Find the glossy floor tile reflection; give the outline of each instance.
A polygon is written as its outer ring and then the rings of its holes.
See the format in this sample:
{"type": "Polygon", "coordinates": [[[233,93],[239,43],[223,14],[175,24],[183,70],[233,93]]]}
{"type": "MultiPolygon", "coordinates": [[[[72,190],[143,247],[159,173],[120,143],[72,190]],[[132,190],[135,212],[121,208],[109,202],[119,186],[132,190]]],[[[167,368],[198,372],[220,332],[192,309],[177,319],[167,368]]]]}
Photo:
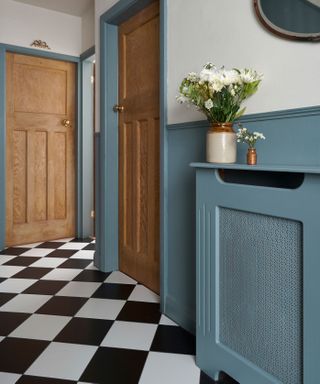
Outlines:
{"type": "MultiPolygon", "coordinates": [[[[195,363],[195,338],[159,312],[159,297],[149,290],[121,272],[105,273],[98,271],[93,265],[94,243],[87,239],[65,239],[61,240],[9,248],[0,253],[0,384],[70,384],[74,383],[109,384],[208,384],[215,383],[198,369],[195,363]]],[[[230,382],[224,379],[221,384],[230,382]]]]}

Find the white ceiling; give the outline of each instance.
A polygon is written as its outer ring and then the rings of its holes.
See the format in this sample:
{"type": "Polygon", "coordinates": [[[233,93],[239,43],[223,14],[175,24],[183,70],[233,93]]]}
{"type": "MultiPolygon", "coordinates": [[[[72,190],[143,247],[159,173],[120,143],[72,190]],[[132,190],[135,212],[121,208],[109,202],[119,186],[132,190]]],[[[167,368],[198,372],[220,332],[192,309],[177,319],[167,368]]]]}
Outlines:
{"type": "Polygon", "coordinates": [[[52,10],[72,15],[80,17],[92,6],[94,6],[94,0],[15,0],[15,1],[35,6],[52,10]]]}

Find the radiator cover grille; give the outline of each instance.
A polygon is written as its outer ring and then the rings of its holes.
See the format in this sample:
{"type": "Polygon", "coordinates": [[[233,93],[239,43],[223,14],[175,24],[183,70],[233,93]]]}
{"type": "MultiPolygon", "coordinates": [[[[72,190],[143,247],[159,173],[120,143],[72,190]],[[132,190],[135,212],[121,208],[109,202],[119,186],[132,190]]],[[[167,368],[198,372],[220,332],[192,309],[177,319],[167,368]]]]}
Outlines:
{"type": "Polygon", "coordinates": [[[303,324],[302,320],[303,308],[303,248],[302,244],[303,228],[300,222],[276,217],[224,208],[219,208],[219,260],[220,264],[219,323],[219,338],[221,343],[233,350],[276,378],[284,384],[303,384],[303,324]]]}

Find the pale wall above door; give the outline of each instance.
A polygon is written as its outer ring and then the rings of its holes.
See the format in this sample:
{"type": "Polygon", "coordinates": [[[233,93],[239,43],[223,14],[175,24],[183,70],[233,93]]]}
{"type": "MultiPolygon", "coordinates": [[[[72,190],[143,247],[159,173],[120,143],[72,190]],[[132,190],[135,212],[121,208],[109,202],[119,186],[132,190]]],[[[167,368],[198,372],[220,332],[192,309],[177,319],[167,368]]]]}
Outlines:
{"type": "Polygon", "coordinates": [[[13,0],[15,1],[35,6],[52,10],[59,12],[65,13],[76,16],[83,16],[86,11],[91,7],[94,8],[94,0],[67,0],[69,1],[61,0],[54,0],[56,1],[48,0],[13,0]]]}

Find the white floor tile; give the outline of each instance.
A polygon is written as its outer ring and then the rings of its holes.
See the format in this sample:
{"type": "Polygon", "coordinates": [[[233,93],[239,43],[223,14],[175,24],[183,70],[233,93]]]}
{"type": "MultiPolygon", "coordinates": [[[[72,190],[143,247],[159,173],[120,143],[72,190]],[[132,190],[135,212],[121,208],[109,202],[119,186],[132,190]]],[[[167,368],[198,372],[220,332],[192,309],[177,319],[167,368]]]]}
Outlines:
{"type": "Polygon", "coordinates": [[[12,337],[32,339],[46,340],[51,341],[55,338],[71,319],[71,317],[61,316],[48,315],[34,314],[24,322],[8,336],[12,337]]]}
{"type": "Polygon", "coordinates": [[[17,256],[2,255],[0,255],[0,265],[1,265],[7,262],[8,261],[9,261],[16,257],[17,256]]]}
{"type": "Polygon", "coordinates": [[[124,305],[127,302],[123,300],[101,299],[97,299],[93,298],[88,300],[76,315],[76,317],[93,318],[98,319],[115,320],[124,305]]]}
{"type": "Polygon", "coordinates": [[[0,268],[0,277],[3,278],[8,278],[23,270],[26,267],[18,266],[5,266],[1,265],[0,268]]]}
{"type": "Polygon", "coordinates": [[[13,278],[6,280],[0,284],[0,292],[20,293],[29,287],[37,281],[38,280],[30,279],[16,279],[13,278]]]}
{"type": "Polygon", "coordinates": [[[34,243],[23,245],[18,245],[14,247],[23,248],[33,248],[38,246],[43,243],[39,242],[36,242],[38,243],[34,243]]]}
{"type": "Polygon", "coordinates": [[[62,258],[46,257],[41,259],[40,259],[35,262],[29,266],[35,267],[57,268],[55,267],[57,267],[67,260],[67,259],[62,258]]]}
{"type": "Polygon", "coordinates": [[[84,247],[88,245],[88,243],[76,242],[70,242],[66,243],[58,248],[61,249],[76,250],[80,250],[84,248],[84,247]]]}
{"type": "Polygon", "coordinates": [[[22,294],[16,296],[8,302],[3,305],[0,309],[0,311],[9,312],[34,313],[49,300],[53,296],[45,295],[22,294]]]}
{"type": "Polygon", "coordinates": [[[191,384],[198,384],[200,377],[200,369],[196,366],[194,357],[189,355],[171,354],[150,352],[148,356],[140,379],[139,384],[191,384]]]}
{"type": "Polygon", "coordinates": [[[15,374],[4,372],[0,372],[0,383],[3,384],[15,384],[21,376],[22,375],[16,374],[15,374]]]}
{"type": "Polygon", "coordinates": [[[1,336],[0,337],[0,344],[1,342],[5,337],[1,336]]]}
{"type": "Polygon", "coordinates": [[[51,271],[47,274],[42,277],[41,280],[56,280],[69,281],[73,280],[81,271],[80,269],[60,268],[51,271]]]}
{"type": "Polygon", "coordinates": [[[54,249],[44,248],[34,248],[27,251],[20,255],[23,256],[28,256],[39,257],[43,257],[49,255],[52,251],[53,253],[54,249]]]}
{"type": "Polygon", "coordinates": [[[78,380],[96,351],[98,347],[83,345],[79,345],[63,343],[58,343],[52,342],[31,366],[27,371],[26,374],[35,376],[56,378],[74,380],[78,380]]]}
{"type": "Polygon", "coordinates": [[[91,282],[70,282],[59,291],[56,295],[57,296],[63,296],[82,297],[91,297],[93,293],[97,290],[101,283],[91,282]]]}
{"type": "Polygon", "coordinates": [[[116,271],[109,275],[108,278],[104,281],[108,283],[125,284],[137,284],[137,282],[133,279],[119,271],[116,271]]]}
{"type": "Polygon", "coordinates": [[[149,324],[130,322],[119,321],[115,321],[102,343],[101,346],[112,347],[129,349],[142,350],[149,350],[151,346],[153,339],[157,329],[157,324],[149,324]]]}
{"type": "Polygon", "coordinates": [[[80,250],[72,256],[69,258],[74,259],[88,259],[93,260],[95,251],[91,250],[80,250]]]}
{"type": "Polygon", "coordinates": [[[152,291],[144,286],[139,284],[140,285],[136,285],[128,299],[130,301],[137,301],[150,302],[159,303],[160,301],[160,297],[152,291]]]}
{"type": "Polygon", "coordinates": [[[162,315],[160,320],[159,324],[163,325],[174,326],[178,326],[177,324],[170,319],[164,315],[162,315]]]}
{"type": "Polygon", "coordinates": [[[99,269],[95,267],[93,263],[94,262],[91,263],[84,269],[89,270],[97,270],[99,269]]]}

